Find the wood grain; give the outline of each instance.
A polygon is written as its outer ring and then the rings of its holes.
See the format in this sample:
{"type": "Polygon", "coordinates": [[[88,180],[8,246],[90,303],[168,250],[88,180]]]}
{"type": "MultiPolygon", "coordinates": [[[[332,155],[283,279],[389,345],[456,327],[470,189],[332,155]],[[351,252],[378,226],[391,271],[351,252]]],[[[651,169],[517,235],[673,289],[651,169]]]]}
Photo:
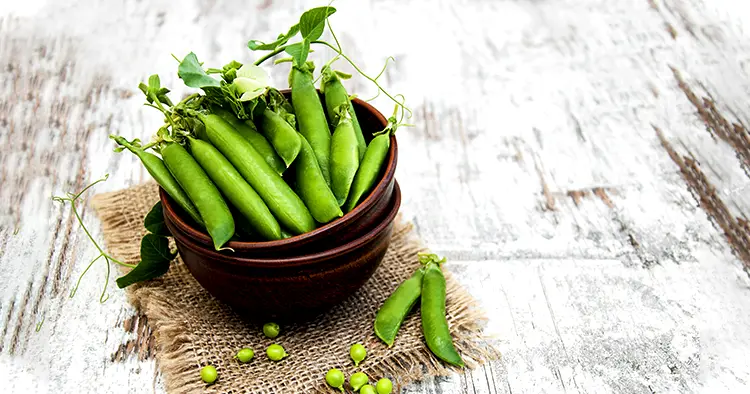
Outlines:
{"type": "MultiPolygon", "coordinates": [[[[747,263],[748,163],[749,15],[747,2],[722,0],[396,1],[342,1],[332,22],[345,49],[370,72],[377,72],[388,55],[396,58],[382,82],[407,97],[414,109],[413,128],[399,131],[400,162],[397,177],[403,189],[402,213],[413,220],[426,244],[453,262],[448,266],[489,312],[488,331],[496,335],[503,359],[462,375],[426,379],[401,391],[408,393],[596,393],[742,392],[750,382],[750,312],[750,280],[742,265],[747,263]]],[[[159,124],[159,116],[142,106],[136,84],[155,72],[178,96],[186,91],[176,79],[172,52],[179,56],[192,50],[207,62],[252,59],[244,45],[248,38],[273,38],[303,10],[319,3],[226,0],[150,1],[77,0],[62,2],[32,0],[0,6],[0,266],[0,366],[17,371],[9,392],[163,392],[145,324],[113,285],[109,302],[97,303],[105,268],[96,265],[72,300],[67,295],[95,251],[77,226],[68,206],[53,203],[49,196],[75,190],[108,172],[111,178],[95,191],[114,190],[144,181],[148,176],[132,157],[111,152],[110,132],[146,139],[159,124]]],[[[348,86],[364,98],[375,92],[359,77],[348,86]]],[[[85,221],[99,240],[98,223],[85,204],[80,207],[85,221]]],[[[287,68],[273,68],[274,83],[285,87],[287,68]]],[[[387,113],[391,106],[382,96],[373,103],[387,113]]],[[[312,55],[319,62],[331,54],[321,50],[312,55]]]]}

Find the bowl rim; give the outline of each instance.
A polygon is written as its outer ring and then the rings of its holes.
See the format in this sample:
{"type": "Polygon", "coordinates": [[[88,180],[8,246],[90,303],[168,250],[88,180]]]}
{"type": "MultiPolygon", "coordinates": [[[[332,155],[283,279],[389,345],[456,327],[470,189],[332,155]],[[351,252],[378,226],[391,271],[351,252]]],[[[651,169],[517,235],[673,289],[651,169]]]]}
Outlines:
{"type": "MultiPolygon", "coordinates": [[[[386,157],[387,163],[383,175],[369,194],[351,211],[334,220],[319,227],[312,231],[280,240],[264,241],[229,241],[224,246],[235,250],[248,251],[262,249],[271,249],[307,243],[313,238],[360,217],[373,205],[375,200],[384,193],[395,176],[398,154],[398,148],[395,135],[391,135],[388,153],[386,157]]],[[[164,211],[170,218],[175,226],[189,237],[202,244],[212,244],[211,238],[206,232],[194,227],[178,215],[165,191],[160,186],[159,193],[164,211]]],[[[388,122],[384,115],[372,105],[358,98],[354,98],[352,101],[374,115],[384,129],[388,122]]],[[[290,91],[286,88],[282,93],[290,91]]]]}
{"type": "Polygon", "coordinates": [[[336,247],[311,254],[293,257],[269,258],[251,258],[235,256],[220,253],[207,247],[203,247],[184,235],[175,237],[175,241],[197,253],[205,255],[211,262],[210,266],[224,265],[255,268],[293,268],[314,265],[331,257],[344,254],[369,242],[373,239],[395,220],[401,205],[401,190],[398,182],[394,180],[394,188],[390,211],[378,224],[366,233],[342,245],[336,247]]]}

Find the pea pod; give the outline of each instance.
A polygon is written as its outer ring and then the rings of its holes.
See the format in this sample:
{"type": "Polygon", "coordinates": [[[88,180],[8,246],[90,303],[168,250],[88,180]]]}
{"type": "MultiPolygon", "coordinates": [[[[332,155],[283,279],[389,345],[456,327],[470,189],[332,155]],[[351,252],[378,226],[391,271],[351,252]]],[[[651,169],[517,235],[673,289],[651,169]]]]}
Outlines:
{"type": "Polygon", "coordinates": [[[463,367],[464,363],[453,344],[446,318],[446,282],[443,274],[437,262],[431,262],[426,265],[422,283],[421,310],[421,320],[424,337],[428,347],[435,356],[449,364],[456,366],[463,367]]]}
{"type": "Polygon", "coordinates": [[[287,166],[277,152],[272,144],[262,134],[258,132],[254,124],[250,121],[242,121],[236,117],[230,112],[218,107],[212,107],[211,112],[221,117],[243,136],[273,169],[279,174],[283,174],[287,166]]]}
{"type": "Polygon", "coordinates": [[[424,273],[423,269],[418,269],[410,278],[405,281],[391,294],[378,311],[374,323],[374,329],[376,336],[386,343],[389,347],[393,345],[396,335],[406,316],[413,308],[419,298],[422,291],[422,281],[424,273]]]}
{"type": "Polygon", "coordinates": [[[338,124],[340,116],[336,111],[337,108],[344,104],[348,105],[347,110],[350,117],[357,141],[357,145],[359,153],[359,159],[361,160],[365,153],[367,145],[355,112],[347,92],[341,81],[342,73],[332,70],[329,66],[324,66],[321,72],[322,77],[320,90],[324,93],[324,98],[331,129],[335,129],[338,124]]]}
{"type": "Polygon", "coordinates": [[[321,223],[327,223],[334,219],[343,215],[339,205],[335,196],[329,187],[326,183],[312,149],[304,136],[299,135],[301,142],[301,148],[295,164],[296,189],[315,220],[321,223]]]}
{"type": "Polygon", "coordinates": [[[301,67],[294,65],[290,75],[292,102],[300,133],[307,139],[314,152],[324,178],[329,186],[331,181],[329,170],[330,166],[329,161],[330,154],[331,134],[319,96],[313,84],[312,65],[310,63],[301,67]]]}
{"type": "Polygon", "coordinates": [[[260,129],[271,143],[278,154],[284,161],[287,166],[291,165],[299,153],[301,144],[299,136],[295,128],[285,121],[281,116],[267,108],[263,112],[259,121],[260,129]]]}
{"type": "Polygon", "coordinates": [[[283,179],[243,137],[228,123],[217,115],[200,113],[197,117],[204,123],[206,137],[232,164],[242,176],[259,195],[282,226],[294,234],[301,234],[315,229],[315,221],[303,202],[286,183],[283,179]]]}
{"type": "Polygon", "coordinates": [[[233,218],[229,209],[221,194],[201,167],[185,148],[176,143],[168,143],[161,151],[166,166],[194,204],[204,221],[207,230],[213,241],[215,249],[219,250],[235,234],[235,227],[233,218]]]}
{"type": "Polygon", "coordinates": [[[351,120],[346,109],[349,106],[345,104],[337,109],[341,114],[339,121],[331,140],[331,180],[332,190],[337,199],[339,206],[343,206],[346,201],[359,165],[359,155],[355,133],[351,120]]]}
{"type": "Polygon", "coordinates": [[[245,181],[241,175],[219,151],[208,142],[190,138],[189,141],[192,155],[226,198],[247,220],[255,233],[268,240],[276,240],[281,239],[281,230],[279,224],[261,198],[251,186],[245,181]]]}
{"type": "Polygon", "coordinates": [[[390,134],[386,133],[378,135],[372,139],[358,168],[352,183],[344,209],[345,212],[349,212],[354,209],[359,202],[372,190],[381,172],[381,169],[385,161],[390,145],[390,134]]]}
{"type": "Polygon", "coordinates": [[[203,221],[198,211],[185,192],[169,171],[162,160],[157,156],[145,151],[139,147],[135,146],[122,137],[112,135],[111,138],[120,145],[125,147],[139,158],[146,169],[153,178],[182,209],[198,224],[203,226],[203,221]]]}

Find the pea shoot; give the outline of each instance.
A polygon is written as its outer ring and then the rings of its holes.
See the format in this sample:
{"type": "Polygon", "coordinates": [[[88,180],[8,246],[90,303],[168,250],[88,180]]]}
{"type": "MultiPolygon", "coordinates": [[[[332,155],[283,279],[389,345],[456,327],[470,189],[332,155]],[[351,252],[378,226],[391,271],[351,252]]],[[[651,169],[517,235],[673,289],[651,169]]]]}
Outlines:
{"type": "Polygon", "coordinates": [[[345,380],[344,375],[341,370],[334,368],[327,372],[325,379],[328,385],[334,388],[337,388],[343,392],[344,392],[343,384],[345,380]]]}
{"type": "Polygon", "coordinates": [[[358,366],[360,362],[364,360],[366,357],[366,350],[364,346],[361,344],[357,343],[353,345],[352,345],[350,349],[350,356],[354,362],[356,367],[357,366],[358,366]]]}
{"type": "Polygon", "coordinates": [[[215,367],[211,365],[206,365],[201,369],[200,374],[202,380],[209,385],[214,383],[217,379],[218,377],[218,373],[215,367]]]}
{"type": "Polygon", "coordinates": [[[273,361],[280,361],[286,357],[289,357],[285,350],[281,345],[276,344],[272,344],[266,349],[266,353],[269,359],[273,361]]]}
{"type": "Polygon", "coordinates": [[[278,324],[273,322],[270,322],[263,325],[263,332],[266,337],[272,339],[276,338],[279,334],[280,332],[280,328],[278,324]]]}

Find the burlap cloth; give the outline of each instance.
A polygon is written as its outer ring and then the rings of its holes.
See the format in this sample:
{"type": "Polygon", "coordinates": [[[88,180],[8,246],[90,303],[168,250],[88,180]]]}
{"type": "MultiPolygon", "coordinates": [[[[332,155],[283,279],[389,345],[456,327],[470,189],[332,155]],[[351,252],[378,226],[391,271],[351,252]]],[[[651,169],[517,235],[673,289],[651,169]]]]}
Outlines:
{"type": "MultiPolygon", "coordinates": [[[[364,371],[373,381],[386,376],[393,380],[395,392],[409,382],[422,378],[426,374],[443,375],[452,372],[428,352],[422,338],[419,313],[412,313],[401,328],[393,348],[389,349],[374,336],[372,325],[377,310],[392,291],[418,267],[416,255],[422,248],[411,232],[411,226],[398,221],[395,228],[391,246],[379,268],[361,290],[341,304],[309,323],[282,327],[282,334],[273,341],[264,337],[260,326],[246,321],[203,289],[179,259],[162,278],[127,288],[129,301],[146,316],[155,336],[157,362],[169,393],[282,393],[339,392],[325,386],[324,375],[332,367],[340,368],[347,377],[357,371],[364,371]],[[274,342],[281,344],[291,356],[280,362],[270,362],[265,355],[265,347],[274,342]],[[368,352],[366,360],[356,369],[349,356],[349,347],[356,342],[364,343],[368,352]],[[200,367],[210,363],[217,368],[219,377],[216,383],[207,387],[199,377],[200,367]],[[255,350],[255,357],[249,364],[241,364],[232,358],[243,346],[255,350]]],[[[140,240],[144,232],[143,217],[158,199],[157,186],[151,182],[124,190],[93,196],[92,203],[102,221],[105,243],[111,255],[131,263],[138,261],[140,240]]],[[[483,317],[469,294],[447,275],[447,302],[448,320],[457,348],[470,368],[490,359],[499,357],[499,353],[481,335],[483,317]]]]}

